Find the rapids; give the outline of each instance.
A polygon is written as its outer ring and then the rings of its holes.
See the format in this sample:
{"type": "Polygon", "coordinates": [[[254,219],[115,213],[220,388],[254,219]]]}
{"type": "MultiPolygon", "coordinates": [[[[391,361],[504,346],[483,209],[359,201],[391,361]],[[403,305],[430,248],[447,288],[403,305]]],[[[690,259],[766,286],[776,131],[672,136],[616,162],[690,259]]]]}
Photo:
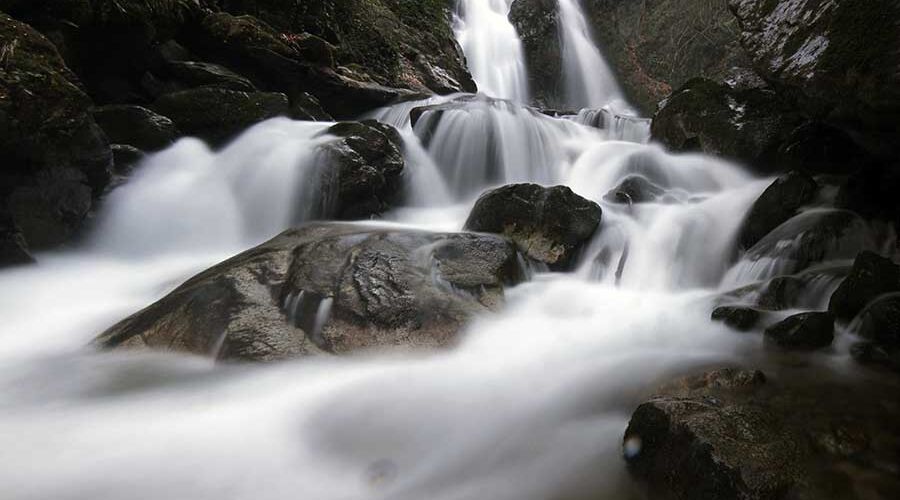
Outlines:
{"type": "MultiPolygon", "coordinates": [[[[504,21],[509,0],[463,0],[456,30],[483,93],[506,100],[475,99],[447,112],[428,111],[413,128],[408,113],[416,106],[447,103],[458,95],[399,104],[370,115],[395,126],[403,133],[408,171],[405,204],[385,216],[386,224],[459,231],[478,194],[493,186],[520,181],[566,185],[603,206],[603,223],[574,273],[537,273],[530,281],[509,290],[504,312],[474,320],[459,347],[447,352],[401,356],[371,355],[334,359],[308,359],[265,366],[220,366],[208,360],[160,354],[96,353],[84,346],[113,322],[157,300],[193,274],[298,223],[317,217],[316,147],[331,139],[320,134],[329,124],[274,119],[256,126],[219,151],[190,138],[146,159],[127,183],[110,193],[89,234],[71,249],[38,255],[39,265],[0,272],[0,497],[17,500],[228,499],[383,499],[406,500],[638,498],[620,457],[621,436],[633,407],[665,376],[716,363],[735,363],[762,350],[761,336],[739,336],[708,319],[718,294],[768,277],[752,263],[735,260],[734,239],[743,216],[771,180],[753,177],[738,166],[700,155],[673,155],[648,142],[647,122],[606,119],[600,129],[587,117],[551,118],[528,108],[520,42],[504,21]],[[656,202],[630,205],[609,203],[606,194],[628,176],[641,175],[666,190],[656,202]]],[[[578,101],[596,108],[620,98],[616,85],[588,63],[572,73],[578,101]]],[[[565,45],[588,62],[600,57],[596,47],[585,56],[587,39],[571,0],[559,2],[572,32],[565,45]]]]}

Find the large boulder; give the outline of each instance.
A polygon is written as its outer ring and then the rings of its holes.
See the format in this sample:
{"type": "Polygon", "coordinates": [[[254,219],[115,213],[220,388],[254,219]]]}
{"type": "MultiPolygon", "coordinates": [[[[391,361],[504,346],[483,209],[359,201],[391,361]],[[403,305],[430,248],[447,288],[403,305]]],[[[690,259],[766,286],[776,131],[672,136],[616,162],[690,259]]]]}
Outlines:
{"type": "Polygon", "coordinates": [[[900,33],[900,5],[894,0],[875,0],[864,2],[849,0],[822,1],[818,0],[794,0],[790,2],[775,2],[767,0],[730,0],[729,5],[740,23],[742,43],[751,57],[754,69],[771,84],[794,96],[818,116],[854,129],[868,132],[871,138],[883,133],[881,145],[897,152],[895,129],[900,113],[900,55],[896,48],[900,33]]]}
{"type": "Polygon", "coordinates": [[[559,32],[559,15],[558,2],[554,0],[515,0],[510,7],[509,18],[516,30],[522,42],[528,70],[529,88],[536,103],[543,107],[564,106],[564,88],[561,46],[559,32]]]}
{"type": "Polygon", "coordinates": [[[108,329],[93,344],[105,349],[120,348],[155,349],[190,353],[225,360],[270,360],[314,354],[339,353],[376,348],[436,347],[451,344],[472,315],[490,312],[503,302],[503,284],[516,282],[519,275],[515,247],[504,238],[488,235],[381,229],[357,225],[320,223],[286,231],[274,239],[196,275],[166,297],[108,329]]]}
{"type": "Polygon", "coordinates": [[[92,204],[92,196],[101,193],[110,180],[111,151],[106,137],[90,114],[92,102],[83,91],[79,81],[66,66],[53,44],[32,28],[0,13],[0,138],[0,155],[3,159],[0,169],[0,204],[6,204],[13,221],[33,249],[47,248],[66,241],[80,225],[92,204]]]}
{"type": "Polygon", "coordinates": [[[851,320],[868,304],[880,296],[889,293],[900,291],[900,267],[891,260],[870,251],[864,251],[857,256],[849,273],[832,295],[829,304],[829,310],[839,319],[845,321],[851,320]]]}
{"type": "Polygon", "coordinates": [[[767,328],[765,332],[766,339],[785,349],[810,350],[830,346],[834,337],[834,316],[827,312],[809,312],[791,316],[780,322],[767,328]]]}
{"type": "Polygon", "coordinates": [[[900,410],[896,404],[896,382],[891,380],[867,380],[863,383],[827,380],[820,376],[803,377],[789,376],[770,380],[759,371],[724,369],[690,377],[670,384],[635,410],[625,433],[623,450],[629,471],[649,488],[652,497],[665,500],[725,500],[744,499],[771,500],[786,499],[806,500],[889,499],[900,493],[900,482],[893,470],[899,465],[896,451],[900,443],[900,410]]]}
{"type": "MultiPolygon", "coordinates": [[[[660,101],[695,77],[703,77],[715,81],[735,79],[735,68],[747,68],[749,64],[739,42],[739,26],[724,2],[701,0],[647,0],[638,2],[631,0],[582,0],[597,42],[615,72],[629,102],[637,106],[645,116],[652,116],[660,101]]],[[[544,40],[545,44],[554,44],[554,40],[544,40]]]]}
{"type": "Polygon", "coordinates": [[[404,159],[402,155],[402,140],[398,132],[391,126],[372,120],[360,122],[340,122],[323,132],[340,138],[323,146],[329,166],[324,173],[322,192],[328,193],[322,215],[341,220],[368,218],[386,211],[400,195],[403,185],[404,159]]]}
{"type": "Polygon", "coordinates": [[[566,269],[572,265],[584,244],[588,242],[600,225],[602,210],[598,204],[579,196],[566,186],[545,187],[534,184],[513,184],[488,191],[479,197],[465,224],[465,230],[502,234],[513,240],[528,257],[544,263],[554,270],[566,269]]]}
{"type": "Polygon", "coordinates": [[[727,158],[750,165],[759,172],[770,173],[777,170],[776,160],[782,144],[794,129],[802,123],[802,118],[796,113],[771,89],[759,88],[740,88],[702,78],[695,78],[690,80],[661,103],[651,125],[651,136],[673,151],[696,151],[727,158]]]}
{"type": "Polygon", "coordinates": [[[270,92],[243,92],[214,87],[200,87],[161,96],[153,105],[154,110],[172,119],[178,129],[185,134],[198,137],[216,144],[221,144],[252,125],[270,118],[289,115],[289,100],[285,94],[270,92]]]}
{"type": "Polygon", "coordinates": [[[802,172],[793,171],[776,179],[762,194],[752,206],[738,233],[738,247],[745,250],[752,247],[773,230],[796,215],[801,208],[814,200],[819,189],[817,182],[810,176],[802,172]]]}
{"type": "Polygon", "coordinates": [[[179,133],[172,120],[143,107],[134,105],[108,105],[94,108],[92,112],[95,119],[112,143],[130,145],[144,151],[155,151],[166,147],[173,143],[179,133]]]}

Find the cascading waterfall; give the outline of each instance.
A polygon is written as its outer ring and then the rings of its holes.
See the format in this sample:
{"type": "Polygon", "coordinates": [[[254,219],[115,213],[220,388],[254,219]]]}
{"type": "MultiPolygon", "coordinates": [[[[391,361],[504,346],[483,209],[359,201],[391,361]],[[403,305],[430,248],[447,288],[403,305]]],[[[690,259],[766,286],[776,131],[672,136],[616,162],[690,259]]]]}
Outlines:
{"type": "Polygon", "coordinates": [[[481,92],[494,97],[508,99],[523,103],[529,102],[528,82],[522,43],[508,17],[513,0],[459,0],[455,29],[456,35],[467,59],[469,68],[481,92]]]}
{"type": "MultiPolygon", "coordinates": [[[[596,128],[574,120],[546,117],[514,102],[454,96],[395,105],[372,115],[398,127],[404,136],[408,179],[406,203],[386,216],[394,226],[459,230],[476,195],[495,184],[518,181],[563,184],[604,207],[602,225],[572,273],[538,273],[528,282],[508,290],[503,312],[474,319],[458,347],[441,353],[308,359],[263,366],[216,366],[207,360],[157,354],[94,353],[83,345],[110,324],[158,299],[191,275],[315,213],[317,205],[316,158],[326,125],[277,119],[256,126],[218,152],[188,138],[145,160],[132,179],[109,196],[91,239],[73,250],[40,255],[40,265],[0,272],[0,480],[5,497],[17,500],[77,500],[189,498],[193,500],[374,499],[413,500],[639,498],[620,461],[620,442],[629,415],[645,391],[664,377],[697,367],[743,359],[762,350],[759,336],[738,335],[709,320],[709,311],[722,294],[788,269],[790,254],[745,255],[735,263],[734,240],[742,218],[770,180],[760,180],[723,161],[699,155],[672,155],[647,142],[646,129],[596,128]],[[622,202],[614,193],[622,181],[637,178],[654,187],[654,199],[641,203],[622,202]],[[419,106],[431,106],[412,127],[409,112],[419,106]]],[[[297,294],[286,297],[283,306],[290,321],[307,321],[315,333],[328,318],[330,299],[297,294]]],[[[498,14],[509,3],[464,1],[462,40],[473,47],[497,26],[479,25],[481,13],[498,14]]],[[[849,250],[837,242],[832,262],[807,269],[815,290],[833,289],[835,275],[847,271],[849,250]]],[[[783,225],[762,248],[782,250],[813,222],[815,210],[783,225]]]]}
{"type": "Polygon", "coordinates": [[[584,13],[578,0],[559,0],[559,26],[562,54],[562,64],[566,93],[565,100],[567,105],[579,108],[597,108],[610,104],[618,111],[626,111],[628,107],[623,98],[613,72],[592,40],[590,30],[584,13]]]}

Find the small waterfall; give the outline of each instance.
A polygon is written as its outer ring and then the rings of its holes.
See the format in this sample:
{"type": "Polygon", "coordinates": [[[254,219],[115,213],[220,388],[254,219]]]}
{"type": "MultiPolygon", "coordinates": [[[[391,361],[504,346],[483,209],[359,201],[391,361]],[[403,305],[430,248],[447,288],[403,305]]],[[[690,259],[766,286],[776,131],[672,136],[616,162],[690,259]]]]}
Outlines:
{"type": "Polygon", "coordinates": [[[523,103],[529,102],[530,97],[528,88],[526,68],[522,44],[514,27],[508,19],[509,10],[514,0],[460,0],[455,25],[456,36],[466,56],[469,69],[481,92],[493,97],[508,99],[523,103]]]}
{"type": "Polygon", "coordinates": [[[578,0],[559,0],[559,27],[563,61],[562,66],[566,92],[565,101],[567,105],[578,108],[585,107],[599,107],[610,104],[624,112],[628,107],[623,98],[618,84],[612,71],[593,41],[587,20],[578,0]]]}

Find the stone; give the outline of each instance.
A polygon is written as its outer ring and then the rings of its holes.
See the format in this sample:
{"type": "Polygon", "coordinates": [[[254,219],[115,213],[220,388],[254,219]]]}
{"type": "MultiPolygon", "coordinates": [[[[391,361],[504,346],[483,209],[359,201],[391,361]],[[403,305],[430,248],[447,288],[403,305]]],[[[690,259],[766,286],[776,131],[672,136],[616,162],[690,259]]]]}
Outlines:
{"type": "Polygon", "coordinates": [[[759,322],[762,315],[760,311],[749,307],[733,306],[720,306],[713,310],[711,320],[724,322],[728,326],[739,331],[748,331],[753,329],[759,322]]]}
{"type": "Polygon", "coordinates": [[[751,248],[773,230],[796,215],[801,208],[814,200],[819,190],[817,182],[810,176],[802,172],[792,171],[776,179],[762,194],[752,206],[738,233],[738,248],[745,250],[751,248]]]}
{"type": "Polygon", "coordinates": [[[148,152],[159,150],[171,145],[179,134],[172,120],[156,113],[144,107],[135,105],[108,105],[96,107],[92,110],[92,115],[112,143],[129,145],[148,152]]]}
{"type": "Polygon", "coordinates": [[[785,349],[810,350],[822,348],[831,345],[834,337],[834,317],[831,313],[823,312],[811,312],[794,315],[766,329],[765,334],[766,339],[785,349]]]}
{"type": "Polygon", "coordinates": [[[838,320],[848,321],[854,318],[869,303],[880,296],[888,293],[900,291],[900,267],[889,259],[870,251],[864,251],[857,256],[850,272],[831,296],[829,304],[829,311],[833,313],[838,320]]]}

